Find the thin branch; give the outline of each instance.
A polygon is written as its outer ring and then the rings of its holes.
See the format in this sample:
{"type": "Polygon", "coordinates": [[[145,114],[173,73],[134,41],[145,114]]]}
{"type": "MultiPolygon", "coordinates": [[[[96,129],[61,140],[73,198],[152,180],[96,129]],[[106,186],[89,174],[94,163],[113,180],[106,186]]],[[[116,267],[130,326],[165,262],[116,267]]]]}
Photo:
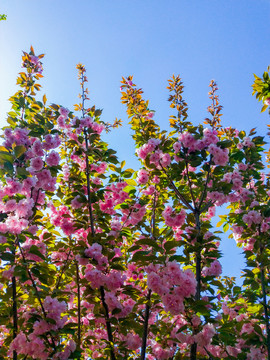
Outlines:
{"type": "Polygon", "coordinates": [[[204,345],[204,349],[207,353],[209,357],[209,360],[213,360],[212,354],[208,351],[206,347],[204,345]]]}
{"type": "Polygon", "coordinates": [[[80,290],[80,285],[79,268],[77,261],[75,264],[76,266],[76,272],[77,290],[77,299],[78,317],[78,343],[77,345],[80,350],[81,342],[81,307],[80,290]]]}
{"type": "MultiPolygon", "coordinates": [[[[265,285],[265,272],[264,268],[262,264],[260,264],[260,268],[261,282],[262,292],[263,298],[264,316],[266,328],[267,337],[266,341],[267,345],[267,352],[268,354],[267,359],[270,360],[270,330],[269,317],[267,301],[267,297],[265,285]]],[[[260,246],[260,252],[262,256],[263,251],[263,247],[261,243],[260,246]]],[[[260,229],[259,232],[260,234],[260,229]]]]}
{"type": "MultiPolygon", "coordinates": [[[[13,339],[15,339],[17,335],[18,331],[18,318],[17,307],[17,303],[16,284],[16,278],[14,275],[12,278],[12,301],[13,301],[12,305],[13,323],[13,339]]],[[[14,349],[13,354],[13,360],[17,360],[17,353],[14,349]]]]}
{"type": "MultiPolygon", "coordinates": [[[[200,246],[196,253],[196,279],[197,283],[196,288],[195,301],[199,301],[201,297],[201,246],[200,246]]],[[[200,219],[200,214],[199,210],[195,210],[194,212],[196,224],[196,228],[198,232],[197,235],[197,242],[201,244],[200,235],[201,228],[200,219]]],[[[196,360],[197,358],[197,343],[195,342],[191,345],[190,360],[196,360]]]]}
{"type": "Polygon", "coordinates": [[[55,288],[55,290],[58,289],[59,285],[60,287],[60,282],[62,278],[64,272],[67,267],[68,263],[68,260],[72,250],[70,249],[68,253],[67,258],[66,257],[65,263],[62,268],[57,281],[55,288]]]}
{"type": "MultiPolygon", "coordinates": [[[[29,277],[33,287],[36,293],[41,309],[45,319],[47,318],[47,314],[43,305],[38,289],[31,273],[27,265],[27,263],[22,249],[18,239],[17,240],[18,246],[23,259],[24,264],[29,277]]],[[[49,332],[54,350],[56,350],[56,347],[52,334],[49,332]]]]}
{"type": "Polygon", "coordinates": [[[114,355],[113,342],[114,344],[113,338],[111,324],[109,316],[109,310],[105,300],[105,293],[103,285],[102,287],[101,285],[100,290],[102,303],[105,311],[105,319],[107,332],[109,343],[110,341],[110,348],[111,360],[116,360],[115,353],[114,355]]]}
{"type": "Polygon", "coordinates": [[[94,224],[93,215],[91,198],[90,183],[90,179],[89,162],[88,155],[89,149],[88,142],[88,138],[87,133],[85,128],[84,133],[85,137],[86,153],[86,169],[87,187],[88,203],[88,207],[90,219],[90,223],[92,236],[96,235],[95,234],[94,224]]]}
{"type": "Polygon", "coordinates": [[[206,179],[203,192],[199,203],[198,210],[201,210],[201,207],[206,195],[207,187],[209,182],[210,176],[211,165],[213,156],[211,155],[210,157],[209,166],[206,179]]]}
{"type": "Polygon", "coordinates": [[[149,288],[147,296],[147,300],[145,308],[144,325],[143,334],[141,351],[141,355],[140,360],[145,360],[146,350],[147,345],[148,327],[149,318],[150,310],[151,288],[150,290],[149,288]]]}
{"type": "MultiPolygon", "coordinates": [[[[12,278],[12,305],[13,325],[13,339],[15,339],[18,333],[18,320],[17,301],[17,287],[16,278],[14,275],[12,278]]],[[[16,256],[16,252],[17,238],[14,243],[14,248],[12,252],[14,256],[14,266],[16,261],[15,254],[16,256]]],[[[13,354],[13,360],[17,360],[17,353],[14,349],[13,354]]]]}
{"type": "Polygon", "coordinates": [[[189,175],[188,164],[186,157],[186,150],[185,153],[185,164],[187,176],[189,187],[190,192],[194,207],[196,207],[196,204],[194,196],[192,189],[192,183],[189,175]]]}
{"type": "Polygon", "coordinates": [[[193,212],[194,212],[194,209],[188,202],[185,198],[179,191],[166,171],[162,165],[160,164],[164,173],[165,173],[167,177],[170,182],[170,185],[179,199],[193,212]]]}

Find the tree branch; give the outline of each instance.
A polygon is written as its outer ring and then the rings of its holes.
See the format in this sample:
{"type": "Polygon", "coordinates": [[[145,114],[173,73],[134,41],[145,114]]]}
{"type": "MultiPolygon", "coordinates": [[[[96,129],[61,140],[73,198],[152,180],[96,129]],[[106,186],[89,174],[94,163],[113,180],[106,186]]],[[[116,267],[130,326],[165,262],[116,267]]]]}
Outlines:
{"type": "Polygon", "coordinates": [[[114,344],[113,338],[111,325],[109,315],[109,310],[105,300],[105,293],[103,285],[102,287],[101,285],[100,290],[102,303],[105,311],[105,317],[107,333],[109,342],[110,342],[110,348],[111,360],[116,360],[115,353],[114,355],[113,342],[114,344]]]}
{"type": "Polygon", "coordinates": [[[75,264],[76,268],[76,272],[77,290],[77,300],[78,318],[78,341],[77,345],[80,350],[81,342],[81,307],[80,290],[80,282],[79,271],[79,267],[77,262],[77,260],[75,264]]]}
{"type": "MultiPolygon", "coordinates": [[[[28,267],[27,264],[24,254],[18,239],[17,240],[18,246],[23,259],[24,264],[29,277],[33,287],[36,293],[41,309],[45,319],[47,318],[47,314],[44,307],[38,290],[36,284],[28,267]]],[[[52,334],[49,332],[54,350],[56,350],[56,347],[52,334]]]]}
{"type": "Polygon", "coordinates": [[[142,344],[141,351],[141,355],[140,360],[145,360],[146,350],[147,345],[148,327],[149,318],[150,310],[150,303],[151,293],[151,289],[149,289],[148,292],[147,296],[147,300],[145,308],[144,326],[143,333],[142,344]]]}

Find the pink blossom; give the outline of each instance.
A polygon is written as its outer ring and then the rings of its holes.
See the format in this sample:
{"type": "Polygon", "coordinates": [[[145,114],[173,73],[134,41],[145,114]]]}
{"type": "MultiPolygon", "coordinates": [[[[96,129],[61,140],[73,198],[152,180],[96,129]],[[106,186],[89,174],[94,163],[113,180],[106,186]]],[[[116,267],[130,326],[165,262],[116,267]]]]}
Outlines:
{"type": "Polygon", "coordinates": [[[148,120],[149,119],[152,119],[154,116],[154,112],[149,112],[147,115],[148,120]]]}
{"type": "Polygon", "coordinates": [[[23,199],[22,201],[21,199],[17,205],[16,211],[16,215],[20,218],[24,217],[28,217],[32,215],[32,210],[34,206],[34,200],[32,199],[23,199]]]}
{"type": "Polygon", "coordinates": [[[10,199],[12,200],[9,200],[6,202],[4,208],[3,206],[3,210],[5,210],[7,212],[12,212],[16,209],[17,205],[17,203],[15,199],[10,199]]]}
{"type": "Polygon", "coordinates": [[[265,105],[270,106],[270,97],[269,97],[265,99],[264,102],[265,105]]]}
{"type": "Polygon", "coordinates": [[[127,276],[123,276],[120,271],[113,271],[109,273],[109,274],[106,278],[106,285],[109,290],[116,290],[122,286],[126,277],[127,276]]]}
{"type": "Polygon", "coordinates": [[[184,209],[182,209],[181,208],[180,213],[177,213],[173,212],[171,207],[169,206],[167,206],[163,212],[162,214],[164,218],[165,222],[165,223],[167,226],[176,227],[180,227],[184,224],[186,216],[186,213],[184,209]]]}
{"type": "Polygon", "coordinates": [[[43,163],[44,165],[42,158],[40,157],[35,157],[30,160],[30,166],[31,167],[27,168],[29,172],[35,172],[40,171],[43,167],[43,163]]]}
{"type": "Polygon", "coordinates": [[[71,205],[73,209],[77,209],[82,207],[82,203],[78,200],[81,198],[80,195],[78,195],[71,201],[71,205]]]}
{"type": "Polygon", "coordinates": [[[47,134],[44,139],[46,140],[44,141],[42,145],[43,149],[48,150],[54,149],[58,147],[60,145],[61,141],[58,134],[54,136],[50,134],[47,134]]]}
{"type": "Polygon", "coordinates": [[[169,154],[167,153],[163,154],[165,153],[161,153],[160,156],[160,162],[161,166],[165,168],[168,167],[168,164],[169,166],[171,162],[171,158],[169,154]]]}
{"type": "Polygon", "coordinates": [[[48,156],[47,154],[46,161],[46,162],[48,166],[56,166],[58,165],[60,161],[60,157],[58,153],[54,151],[51,151],[48,156]]]}
{"type": "Polygon", "coordinates": [[[8,231],[12,234],[19,234],[24,230],[26,229],[28,225],[28,221],[24,219],[20,219],[16,216],[9,216],[6,220],[5,224],[7,228],[8,231]]]}
{"type": "Polygon", "coordinates": [[[247,147],[250,148],[255,146],[255,145],[251,140],[249,137],[245,137],[243,140],[242,145],[247,147]]]}
{"type": "Polygon", "coordinates": [[[133,350],[137,350],[141,345],[141,339],[139,335],[132,333],[128,333],[126,337],[126,345],[128,349],[133,350]]]}
{"type": "Polygon", "coordinates": [[[262,218],[260,214],[256,211],[255,210],[251,210],[246,214],[243,215],[243,221],[248,224],[249,228],[252,224],[260,224],[262,220],[262,218]]]}
{"type": "Polygon", "coordinates": [[[136,179],[138,184],[146,184],[148,181],[149,176],[148,172],[144,169],[142,169],[138,171],[137,175],[137,179],[136,179]]]}
{"type": "Polygon", "coordinates": [[[210,267],[204,267],[202,271],[204,276],[214,276],[216,277],[220,276],[222,272],[222,268],[220,262],[218,260],[214,260],[211,264],[210,267]]]}
{"type": "Polygon", "coordinates": [[[67,118],[70,111],[69,110],[69,109],[62,107],[60,107],[59,112],[61,115],[62,116],[65,118],[67,118]]]}
{"type": "Polygon", "coordinates": [[[106,278],[105,277],[99,270],[95,269],[90,269],[92,270],[86,270],[85,273],[85,277],[88,282],[89,280],[90,285],[93,289],[98,288],[100,288],[100,286],[104,286],[106,278]]]}
{"type": "Polygon", "coordinates": [[[32,146],[32,150],[35,155],[38,156],[42,156],[44,155],[44,151],[42,149],[42,145],[40,140],[39,139],[35,140],[35,141],[32,146]]]}

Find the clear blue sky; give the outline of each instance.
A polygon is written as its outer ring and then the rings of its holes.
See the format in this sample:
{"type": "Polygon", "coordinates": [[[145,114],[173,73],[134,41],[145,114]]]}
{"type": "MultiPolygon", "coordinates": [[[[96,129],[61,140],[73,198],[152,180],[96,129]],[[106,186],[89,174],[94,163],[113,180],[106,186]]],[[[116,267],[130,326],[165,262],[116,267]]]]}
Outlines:
{"type": "MultiPolygon", "coordinates": [[[[113,121],[116,116],[124,121],[124,127],[114,132],[107,138],[112,148],[116,149],[121,160],[126,158],[128,167],[137,166],[133,155],[134,150],[124,106],[120,102],[120,94],[119,89],[121,77],[133,74],[135,83],[145,90],[145,97],[150,99],[150,107],[156,111],[155,118],[162,128],[168,128],[167,118],[171,112],[167,102],[166,80],[173,74],[180,74],[186,86],[185,98],[189,105],[190,120],[195,123],[202,122],[206,114],[208,85],[211,79],[215,79],[219,86],[221,103],[224,107],[223,125],[248,130],[256,126],[260,134],[265,134],[269,115],[260,113],[261,106],[251,94],[251,88],[254,73],[260,76],[270,63],[270,0],[79,0],[1,0],[0,13],[7,13],[7,21],[0,21],[0,125],[5,126],[5,114],[9,110],[8,97],[16,91],[16,77],[21,65],[21,50],[28,50],[32,44],[37,54],[45,52],[43,88],[49,102],[59,103],[71,109],[76,102],[79,88],[75,66],[80,61],[87,67],[91,102],[104,109],[104,121],[113,121]]],[[[232,257],[233,252],[240,253],[233,242],[225,237],[222,246],[225,255],[223,263],[224,274],[239,276],[243,263],[240,255],[232,257]],[[231,259],[231,263],[225,260],[227,255],[231,259]]]]}

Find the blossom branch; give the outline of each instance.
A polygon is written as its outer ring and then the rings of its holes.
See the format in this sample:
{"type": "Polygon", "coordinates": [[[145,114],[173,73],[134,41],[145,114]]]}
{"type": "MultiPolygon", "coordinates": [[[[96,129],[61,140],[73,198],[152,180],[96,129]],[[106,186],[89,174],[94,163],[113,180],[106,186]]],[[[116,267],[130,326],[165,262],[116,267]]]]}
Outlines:
{"type": "Polygon", "coordinates": [[[81,343],[81,307],[80,290],[80,284],[79,267],[77,260],[75,263],[76,269],[76,273],[77,291],[77,300],[78,316],[77,314],[78,322],[78,342],[77,344],[79,349],[80,349],[81,343]]]}
{"type": "MultiPolygon", "coordinates": [[[[20,252],[23,259],[24,264],[28,275],[34,289],[36,293],[41,309],[45,319],[47,318],[47,314],[43,305],[38,289],[34,279],[27,265],[27,262],[20,244],[18,239],[17,237],[17,241],[20,252]]],[[[56,350],[56,345],[53,338],[52,334],[49,332],[54,350],[56,350]]]]}

